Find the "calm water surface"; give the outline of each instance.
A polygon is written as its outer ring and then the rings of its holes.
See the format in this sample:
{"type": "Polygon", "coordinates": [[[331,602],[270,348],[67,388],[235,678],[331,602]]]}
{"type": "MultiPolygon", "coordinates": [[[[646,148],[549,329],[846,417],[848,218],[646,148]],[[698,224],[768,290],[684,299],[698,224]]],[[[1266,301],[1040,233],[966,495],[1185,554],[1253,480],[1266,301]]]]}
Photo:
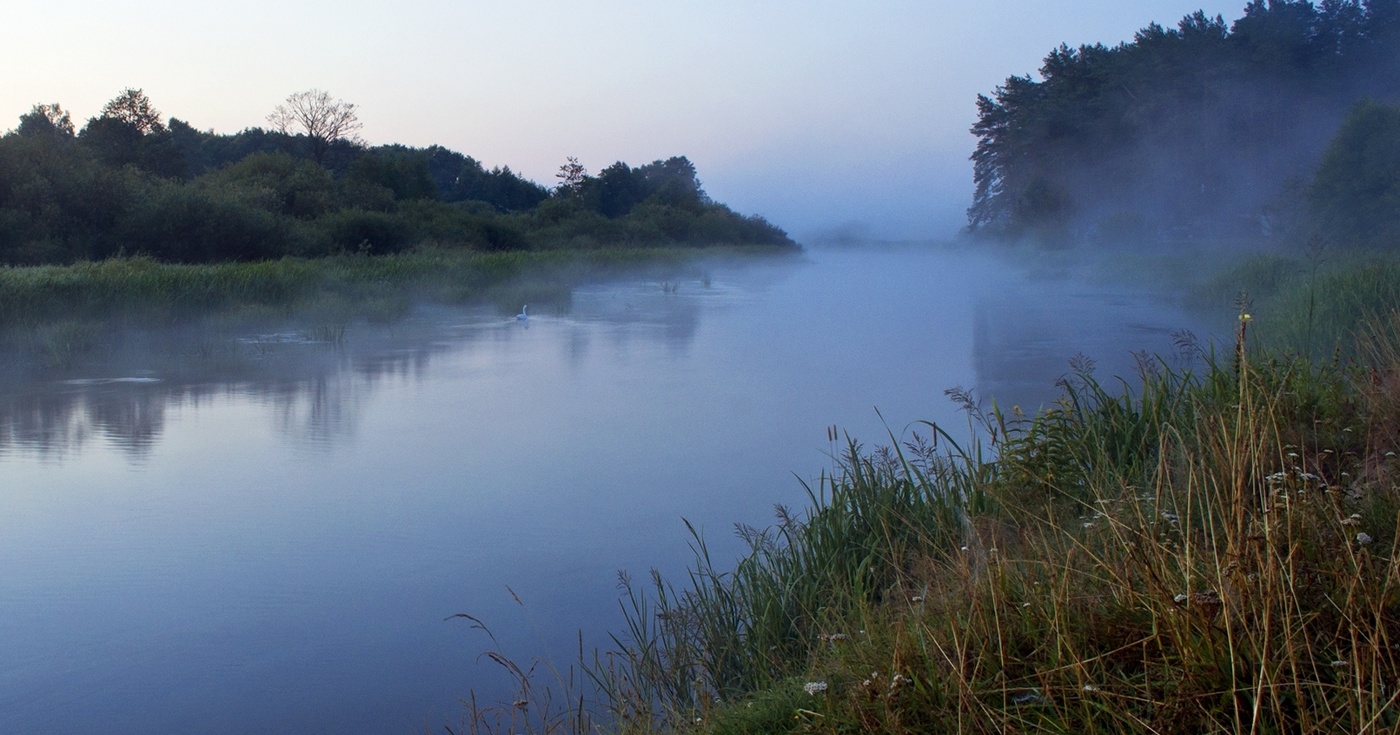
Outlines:
{"type": "Polygon", "coordinates": [[[927,247],[812,250],[803,257],[759,263],[713,263],[675,289],[641,276],[578,289],[567,306],[534,305],[527,323],[487,307],[426,308],[393,325],[350,324],[339,344],[318,341],[315,327],[270,332],[131,335],[96,362],[61,371],[36,369],[12,355],[0,391],[0,732],[409,733],[457,722],[468,690],[505,695],[499,668],[480,655],[491,641],[452,613],[467,612],[489,624],[508,654],[523,662],[544,654],[567,664],[582,632],[589,646],[620,625],[615,586],[617,570],[681,572],[688,555],[682,517],[699,526],[720,555],[739,552],[732,523],[766,524],[774,503],[802,506],[800,482],[829,466],[828,425],[875,444],[920,419],[967,426],[942,391],[957,385],[1029,407],[1054,396],[1053,383],[1076,352],[1096,358],[1101,376],[1131,373],[1131,350],[1171,351],[1171,332],[1192,325],[1184,314],[1139,289],[1079,286],[1021,276],[983,257],[927,247]]]}

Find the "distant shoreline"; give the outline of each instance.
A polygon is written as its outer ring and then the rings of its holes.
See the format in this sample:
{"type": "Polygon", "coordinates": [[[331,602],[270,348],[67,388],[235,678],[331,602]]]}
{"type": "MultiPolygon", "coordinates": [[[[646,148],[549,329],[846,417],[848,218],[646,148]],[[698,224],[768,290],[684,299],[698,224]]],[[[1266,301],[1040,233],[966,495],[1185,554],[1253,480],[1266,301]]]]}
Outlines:
{"type": "Polygon", "coordinates": [[[485,253],[471,250],[426,248],[383,256],[348,255],[207,264],[168,264],[146,257],[121,257],[70,265],[0,266],[0,329],[13,329],[67,320],[119,321],[138,326],[158,326],[196,321],[216,315],[229,318],[285,318],[304,311],[337,320],[393,318],[420,302],[459,303],[500,301],[501,308],[517,312],[520,298],[556,291],[624,269],[650,268],[666,278],[694,269],[696,260],[703,257],[773,257],[799,253],[798,246],[716,246],[701,248],[613,248],[485,253]]]}

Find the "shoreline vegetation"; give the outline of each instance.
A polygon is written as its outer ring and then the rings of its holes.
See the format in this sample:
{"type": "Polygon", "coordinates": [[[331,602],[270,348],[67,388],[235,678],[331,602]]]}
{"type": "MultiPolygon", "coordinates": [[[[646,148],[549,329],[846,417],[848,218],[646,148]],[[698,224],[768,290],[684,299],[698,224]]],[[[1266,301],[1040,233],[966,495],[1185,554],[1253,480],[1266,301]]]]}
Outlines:
{"type": "Polygon", "coordinates": [[[160,326],[218,316],[235,319],[238,315],[286,317],[302,313],[343,320],[361,318],[386,321],[401,315],[416,301],[455,303],[500,301],[503,309],[519,309],[519,297],[544,302],[585,280],[641,269],[669,275],[695,270],[698,257],[759,258],[797,254],[798,248],[779,246],[714,246],[701,249],[677,248],[616,248],[488,253],[450,248],[420,248],[410,252],[379,256],[351,255],[205,264],[166,263],[147,257],[125,257],[66,265],[38,266],[0,266],[0,330],[57,320],[86,319],[123,320],[138,326],[160,326]]]}

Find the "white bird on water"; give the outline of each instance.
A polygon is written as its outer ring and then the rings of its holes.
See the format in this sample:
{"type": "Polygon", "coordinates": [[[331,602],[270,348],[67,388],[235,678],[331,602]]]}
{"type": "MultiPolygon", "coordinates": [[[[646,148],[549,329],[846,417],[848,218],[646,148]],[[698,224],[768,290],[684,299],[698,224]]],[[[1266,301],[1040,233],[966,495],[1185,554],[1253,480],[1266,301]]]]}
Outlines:
{"type": "Polygon", "coordinates": [[[529,319],[528,310],[528,305],[523,305],[522,310],[520,314],[516,315],[516,319],[521,321],[529,319]]]}

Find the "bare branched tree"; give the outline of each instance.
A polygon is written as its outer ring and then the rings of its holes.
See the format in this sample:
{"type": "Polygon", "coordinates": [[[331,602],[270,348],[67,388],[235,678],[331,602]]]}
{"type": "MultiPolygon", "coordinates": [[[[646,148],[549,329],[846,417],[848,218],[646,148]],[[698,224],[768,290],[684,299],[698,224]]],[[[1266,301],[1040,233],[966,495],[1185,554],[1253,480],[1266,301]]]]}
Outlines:
{"type": "Polygon", "coordinates": [[[356,105],[340,100],[333,99],[329,93],[313,89],[290,95],[282,105],[278,105],[266,119],[279,131],[289,135],[305,135],[311,144],[313,157],[317,163],[323,163],[327,151],[335,141],[360,142],[356,133],[362,126],[356,115],[356,105]]]}
{"type": "Polygon", "coordinates": [[[165,128],[161,119],[161,115],[141,89],[127,88],[103,107],[99,118],[114,119],[132,125],[143,135],[162,132],[165,128]]]}

